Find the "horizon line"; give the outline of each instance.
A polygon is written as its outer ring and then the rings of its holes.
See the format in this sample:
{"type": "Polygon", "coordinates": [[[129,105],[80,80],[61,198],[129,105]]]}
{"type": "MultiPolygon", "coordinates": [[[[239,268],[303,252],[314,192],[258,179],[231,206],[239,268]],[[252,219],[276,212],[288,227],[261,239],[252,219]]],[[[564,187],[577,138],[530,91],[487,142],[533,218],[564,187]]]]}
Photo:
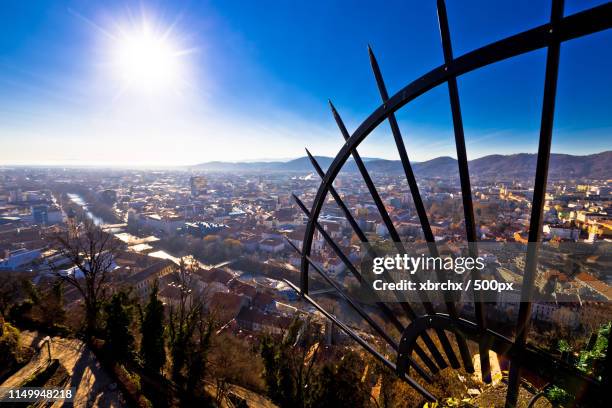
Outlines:
{"type": "MultiPolygon", "coordinates": [[[[307,158],[307,155],[291,158],[284,158],[274,159],[270,158],[262,159],[247,159],[234,161],[228,160],[213,160],[205,161],[193,164],[178,164],[180,163],[168,164],[142,163],[126,164],[113,162],[101,163],[65,162],[55,163],[51,162],[47,163],[0,163],[0,170],[13,167],[26,168],[86,168],[90,169],[103,168],[126,169],[142,170],[149,169],[182,169],[200,166],[213,163],[234,164],[250,164],[287,163],[296,160],[307,158]]],[[[497,153],[484,155],[467,160],[469,161],[478,160],[486,157],[497,156],[537,155],[537,152],[521,152],[507,154],[497,153]]],[[[556,152],[551,152],[551,155],[565,155],[577,157],[584,157],[597,155],[612,152],[612,149],[593,153],[583,154],[576,154],[556,152]]],[[[457,160],[456,157],[446,155],[420,161],[412,161],[413,164],[424,163],[439,159],[446,158],[457,160]]],[[[383,161],[401,161],[398,159],[389,159],[374,157],[364,157],[363,159],[370,161],[380,160],[383,161]]],[[[336,156],[316,155],[313,156],[317,158],[325,158],[334,159],[336,156]]],[[[351,156],[348,161],[353,160],[351,156]]]]}

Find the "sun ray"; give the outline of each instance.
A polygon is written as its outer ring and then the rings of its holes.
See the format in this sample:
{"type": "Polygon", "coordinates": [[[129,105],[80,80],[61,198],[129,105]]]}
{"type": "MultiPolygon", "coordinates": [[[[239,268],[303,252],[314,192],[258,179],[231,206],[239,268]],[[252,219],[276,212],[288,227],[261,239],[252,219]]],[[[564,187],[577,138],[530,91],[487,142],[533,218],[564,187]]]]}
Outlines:
{"type": "Polygon", "coordinates": [[[113,67],[117,78],[122,82],[124,90],[142,91],[146,93],[157,93],[171,91],[177,92],[177,88],[188,82],[185,78],[185,66],[184,56],[191,54],[197,50],[196,48],[187,48],[181,49],[172,35],[176,22],[164,29],[155,24],[153,20],[149,20],[143,17],[138,21],[132,20],[128,27],[120,27],[112,45],[113,49],[113,67]]]}
{"type": "Polygon", "coordinates": [[[87,24],[88,25],[92,27],[97,31],[101,33],[108,38],[113,40],[117,40],[118,38],[110,32],[106,30],[105,29],[86,17],[71,8],[68,8],[68,13],[81,20],[87,24]]]}

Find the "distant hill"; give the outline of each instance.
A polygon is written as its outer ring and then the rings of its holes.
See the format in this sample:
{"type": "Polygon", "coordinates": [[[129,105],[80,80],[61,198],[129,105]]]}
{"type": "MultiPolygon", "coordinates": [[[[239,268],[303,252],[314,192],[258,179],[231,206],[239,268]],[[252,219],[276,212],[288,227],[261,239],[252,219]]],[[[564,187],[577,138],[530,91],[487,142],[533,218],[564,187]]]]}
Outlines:
{"type": "MultiPolygon", "coordinates": [[[[553,179],[564,178],[579,178],[608,179],[612,178],[612,150],[600,153],[583,156],[577,156],[565,154],[551,154],[549,177],[553,179]]],[[[520,153],[511,155],[491,155],[482,157],[469,162],[469,168],[471,176],[486,177],[533,177],[535,173],[537,154],[520,153]]],[[[196,165],[195,169],[220,172],[262,172],[271,171],[310,172],[314,171],[308,157],[303,157],[284,162],[209,162],[196,165]]],[[[458,176],[457,160],[450,157],[439,157],[428,161],[412,163],[414,172],[421,177],[432,177],[446,178],[458,176]]],[[[386,173],[402,173],[403,169],[400,161],[369,158],[365,160],[368,171],[386,173]]],[[[318,156],[316,158],[323,169],[327,169],[334,159],[330,157],[318,156]]],[[[350,159],[345,165],[343,171],[358,171],[354,161],[350,159]]]]}
{"type": "MultiPolygon", "coordinates": [[[[596,179],[612,178],[612,151],[609,151],[586,156],[576,156],[565,154],[551,154],[549,173],[549,177],[554,178],[579,178],[584,177],[596,179]]],[[[480,158],[470,162],[470,170],[482,176],[492,176],[496,174],[506,174],[517,177],[535,175],[537,155],[521,153],[507,156],[501,155],[493,155],[480,158]]]]}

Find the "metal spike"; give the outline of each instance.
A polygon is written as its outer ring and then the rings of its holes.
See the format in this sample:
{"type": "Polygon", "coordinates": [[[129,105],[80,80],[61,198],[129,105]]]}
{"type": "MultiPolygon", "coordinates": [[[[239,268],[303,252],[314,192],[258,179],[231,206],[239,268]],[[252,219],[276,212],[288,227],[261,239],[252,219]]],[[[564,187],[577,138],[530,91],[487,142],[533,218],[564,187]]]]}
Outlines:
{"type": "MultiPolygon", "coordinates": [[[[425,208],[413,170],[409,160],[400,130],[396,118],[394,114],[389,114],[388,119],[405,174],[411,193],[413,200],[430,252],[433,257],[438,257],[439,254],[425,208]]],[[[371,48],[369,48],[369,55],[372,68],[383,103],[387,103],[388,95],[380,69],[374,54],[371,48]]],[[[473,372],[473,367],[467,343],[461,336],[455,335],[464,366],[468,372],[473,372]]],[[[450,316],[457,319],[459,315],[454,304],[445,292],[445,302],[446,308],[450,316]]],[[[451,364],[454,368],[458,368],[460,362],[451,359],[451,364]]],[[[436,271],[439,281],[444,279],[440,271],[436,271]]]]}
{"type": "MultiPolygon", "coordinates": [[[[353,158],[371,195],[395,246],[400,253],[407,253],[389,215],[371,177],[368,172],[357,150],[355,148],[352,152],[353,158]]],[[[451,345],[446,335],[443,331],[437,331],[436,333],[452,366],[458,368],[460,365],[455,355],[451,345]]],[[[344,138],[348,140],[350,136],[338,112],[330,101],[330,105],[334,116],[344,138]]],[[[428,314],[435,314],[435,310],[431,302],[427,299],[427,295],[419,292],[424,307],[428,314]]],[[[402,307],[406,313],[410,313],[410,306],[405,302],[401,302],[402,307]]],[[[415,282],[419,279],[415,277],[415,282]]]]}
{"type": "MultiPolygon", "coordinates": [[[[354,266],[338,246],[321,225],[318,221],[314,220],[314,225],[327,243],[355,277],[361,282],[363,279],[361,274],[354,266]]],[[[440,368],[444,368],[447,366],[442,356],[438,351],[435,345],[431,339],[427,334],[423,334],[423,339],[436,362],[440,368]]],[[[304,213],[311,220],[311,213],[295,194],[292,194],[293,198],[304,213]]],[[[415,313],[407,302],[401,302],[400,304],[404,306],[410,319],[414,320],[417,317],[415,313]]],[[[382,311],[388,315],[387,306],[381,302],[377,302],[382,311]]],[[[402,325],[391,312],[392,321],[398,328],[402,325]]],[[[383,276],[389,281],[393,281],[387,271],[383,276]]],[[[394,292],[395,295],[400,296],[395,292],[394,292]]],[[[401,300],[399,296],[398,299],[401,300]]]]}
{"type": "MultiPolygon", "coordinates": [[[[332,185],[329,190],[332,196],[335,200],[337,204],[343,212],[349,223],[360,240],[361,242],[366,243],[369,241],[350,212],[348,208],[343,201],[340,196],[332,185]]],[[[323,179],[325,176],[325,174],[313,155],[306,148],[306,152],[312,164],[320,178],[323,179]]],[[[369,249],[371,249],[370,245],[365,246],[369,249]]]]}
{"type": "MultiPolygon", "coordinates": [[[[528,240],[529,244],[525,264],[521,293],[521,300],[516,331],[515,344],[521,348],[526,342],[531,314],[531,297],[537,272],[538,254],[538,248],[541,238],[549,162],[552,137],[560,51],[560,43],[557,38],[552,37],[547,53],[543,103],[542,108],[539,142],[528,240]]],[[[510,368],[506,404],[507,408],[516,406],[518,397],[520,380],[520,365],[518,361],[513,361],[510,368]]],[[[563,17],[564,0],[552,0],[551,23],[553,29],[563,17]]]]}
{"type": "MultiPolygon", "coordinates": [[[[398,345],[371,317],[336,284],[309,256],[305,255],[306,258],[317,272],[325,279],[327,283],[331,285],[341,297],[345,299],[349,304],[396,352],[398,349],[398,345]]],[[[432,383],[432,377],[415,361],[409,357],[409,364],[427,381],[432,383]]],[[[301,251],[286,237],[285,238],[288,243],[301,255],[303,255],[301,251]]]]}
{"type": "MultiPolygon", "coordinates": [[[[469,254],[474,260],[478,256],[476,231],[471,188],[463,125],[456,77],[452,77],[447,81],[453,124],[462,196],[465,223],[469,254]]],[[[444,0],[438,0],[437,3],[439,24],[445,64],[450,64],[453,60],[451,39],[446,9],[444,0]]],[[[482,297],[480,292],[473,291],[475,315],[478,326],[482,331],[486,330],[486,314],[482,297]]],[[[491,381],[488,345],[481,341],[479,345],[479,354],[483,381],[487,383],[491,381]]],[[[480,270],[474,269],[470,272],[474,280],[481,280],[480,270]]]]}
{"type": "MultiPolygon", "coordinates": [[[[306,294],[301,294],[305,299],[318,310],[342,329],[350,337],[362,346],[371,354],[389,368],[394,371],[396,370],[396,365],[388,360],[355,332],[350,328],[327,311],[309,296],[306,294]]],[[[404,376],[400,377],[427,399],[432,402],[436,400],[434,396],[426,390],[411,377],[406,375],[404,376]]],[[[286,279],[283,279],[284,282],[297,292],[301,293],[300,289],[290,281],[286,279]]]]}

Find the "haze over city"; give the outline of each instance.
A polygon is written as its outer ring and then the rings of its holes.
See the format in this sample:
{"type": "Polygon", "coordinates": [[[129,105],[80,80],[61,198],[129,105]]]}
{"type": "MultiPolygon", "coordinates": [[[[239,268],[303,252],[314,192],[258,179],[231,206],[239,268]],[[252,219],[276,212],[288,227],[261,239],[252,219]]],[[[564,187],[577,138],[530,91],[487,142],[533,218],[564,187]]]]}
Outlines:
{"type": "MultiPolygon", "coordinates": [[[[297,4],[285,2],[264,6],[257,2],[236,4],[216,1],[175,3],[44,1],[34,9],[25,2],[8,1],[0,18],[4,33],[0,40],[0,165],[66,165],[159,166],[195,164],[208,161],[276,160],[303,156],[303,146],[310,146],[315,154],[334,156],[343,142],[326,104],[331,97],[352,132],[381,102],[369,66],[366,47],[371,44],[377,56],[391,94],[443,62],[434,2],[398,2],[379,8],[364,4],[356,8],[334,3],[297,4]]],[[[470,160],[493,153],[536,152],[546,51],[540,50],[486,68],[458,79],[470,160]]],[[[612,150],[612,123],[607,104],[612,86],[612,59],[604,50],[611,34],[604,32],[563,44],[552,151],[580,155],[612,150]]],[[[451,2],[448,6],[455,55],[461,55],[487,43],[549,20],[549,1],[522,1],[505,3],[451,2]]],[[[399,112],[398,117],[412,161],[455,155],[446,87],[438,87],[399,112]]],[[[359,147],[364,156],[398,159],[388,128],[383,125],[359,147]]],[[[568,1],[565,15],[603,3],[599,1],[568,1]]]]}

